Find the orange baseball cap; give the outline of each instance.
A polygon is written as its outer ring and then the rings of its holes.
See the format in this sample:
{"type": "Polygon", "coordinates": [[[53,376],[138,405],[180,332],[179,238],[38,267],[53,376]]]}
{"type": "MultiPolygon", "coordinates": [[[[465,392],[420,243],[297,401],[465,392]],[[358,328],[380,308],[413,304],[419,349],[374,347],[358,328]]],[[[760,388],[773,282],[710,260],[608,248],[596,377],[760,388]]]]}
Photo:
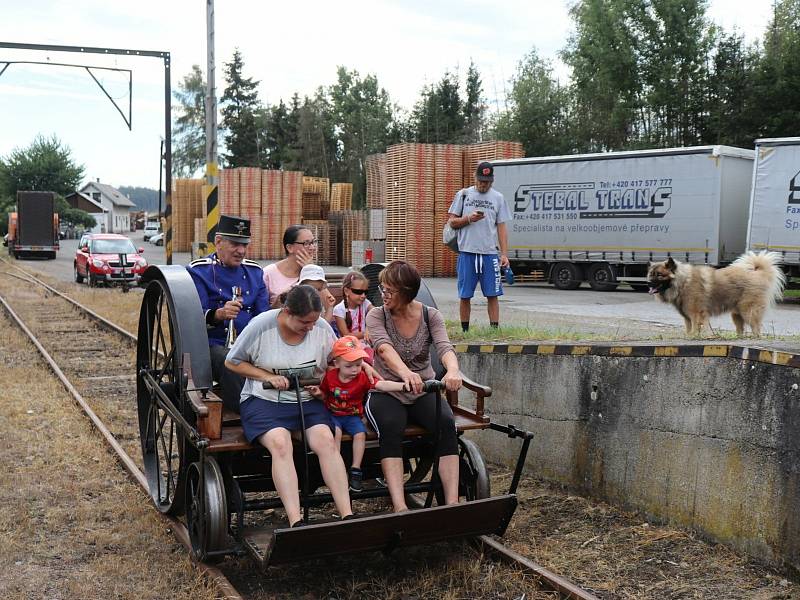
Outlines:
{"type": "Polygon", "coordinates": [[[367,358],[367,354],[362,347],[358,339],[351,335],[340,337],[334,344],[332,350],[332,358],[340,357],[349,362],[353,362],[360,359],[367,358]]]}

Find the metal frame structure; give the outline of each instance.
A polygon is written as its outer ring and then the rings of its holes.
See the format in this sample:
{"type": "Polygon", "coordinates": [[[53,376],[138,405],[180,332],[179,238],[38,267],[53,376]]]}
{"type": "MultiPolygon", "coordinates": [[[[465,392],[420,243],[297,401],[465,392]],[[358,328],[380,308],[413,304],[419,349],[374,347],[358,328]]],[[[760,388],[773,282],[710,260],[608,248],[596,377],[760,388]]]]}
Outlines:
{"type": "MultiPolygon", "coordinates": [[[[0,42],[0,48],[23,50],[59,52],[69,52],[87,54],[116,55],[136,57],[162,58],[164,65],[165,105],[164,123],[166,192],[165,218],[166,222],[165,235],[165,245],[166,261],[168,265],[172,264],[171,188],[172,184],[171,119],[171,60],[170,53],[166,51],[158,51],[82,46],[76,46],[6,42],[0,42]]],[[[86,65],[64,65],[88,68],[97,68],[86,65]]],[[[130,116],[126,123],[130,126],[130,116]]],[[[109,95],[103,90],[109,98],[113,102],[109,95]]]]}

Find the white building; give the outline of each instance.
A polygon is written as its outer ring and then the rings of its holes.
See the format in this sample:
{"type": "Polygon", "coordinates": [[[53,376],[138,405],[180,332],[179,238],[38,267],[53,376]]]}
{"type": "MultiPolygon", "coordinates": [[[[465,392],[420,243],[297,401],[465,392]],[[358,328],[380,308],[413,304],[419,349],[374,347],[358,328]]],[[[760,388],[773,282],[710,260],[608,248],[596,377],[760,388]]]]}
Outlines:
{"type": "Polygon", "coordinates": [[[126,235],[130,233],[131,227],[130,211],[137,206],[128,198],[112,186],[98,181],[86,183],[79,191],[101,205],[104,210],[105,221],[105,233],[118,233],[126,235]]]}

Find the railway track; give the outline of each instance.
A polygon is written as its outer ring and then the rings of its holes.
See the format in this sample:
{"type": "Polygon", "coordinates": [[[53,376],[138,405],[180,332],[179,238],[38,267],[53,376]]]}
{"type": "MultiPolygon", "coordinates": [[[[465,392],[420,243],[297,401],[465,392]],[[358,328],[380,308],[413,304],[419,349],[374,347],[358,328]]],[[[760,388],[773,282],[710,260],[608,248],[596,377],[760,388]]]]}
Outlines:
{"type": "MultiPolygon", "coordinates": [[[[147,482],[142,471],[136,409],[136,380],[131,365],[135,364],[136,337],[23,269],[0,257],[1,275],[31,284],[23,287],[17,285],[11,293],[0,294],[0,304],[9,318],[24,332],[118,458],[131,477],[147,492],[147,482]],[[98,358],[102,358],[103,372],[99,375],[95,370],[98,358]]],[[[517,570],[533,575],[541,587],[556,593],[561,597],[582,600],[596,600],[595,596],[512,550],[492,537],[480,536],[476,541],[483,552],[511,565],[517,570]]],[[[196,563],[199,569],[218,586],[225,598],[243,598],[220,569],[203,563],[196,563]]],[[[182,521],[163,515],[177,539],[190,550],[189,535],[182,521]]]]}

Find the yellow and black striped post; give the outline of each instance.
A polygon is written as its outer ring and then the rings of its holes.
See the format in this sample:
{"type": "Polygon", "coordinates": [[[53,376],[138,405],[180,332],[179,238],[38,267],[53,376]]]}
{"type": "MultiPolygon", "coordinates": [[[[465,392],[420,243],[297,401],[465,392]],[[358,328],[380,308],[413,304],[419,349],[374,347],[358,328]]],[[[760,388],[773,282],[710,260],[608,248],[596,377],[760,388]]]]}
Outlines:
{"type": "Polygon", "coordinates": [[[219,220],[218,189],[218,170],[217,163],[211,163],[207,165],[207,171],[206,178],[207,184],[203,186],[203,193],[206,205],[206,240],[205,247],[201,246],[198,252],[201,255],[211,255],[215,250],[214,237],[216,233],[219,220]]]}

